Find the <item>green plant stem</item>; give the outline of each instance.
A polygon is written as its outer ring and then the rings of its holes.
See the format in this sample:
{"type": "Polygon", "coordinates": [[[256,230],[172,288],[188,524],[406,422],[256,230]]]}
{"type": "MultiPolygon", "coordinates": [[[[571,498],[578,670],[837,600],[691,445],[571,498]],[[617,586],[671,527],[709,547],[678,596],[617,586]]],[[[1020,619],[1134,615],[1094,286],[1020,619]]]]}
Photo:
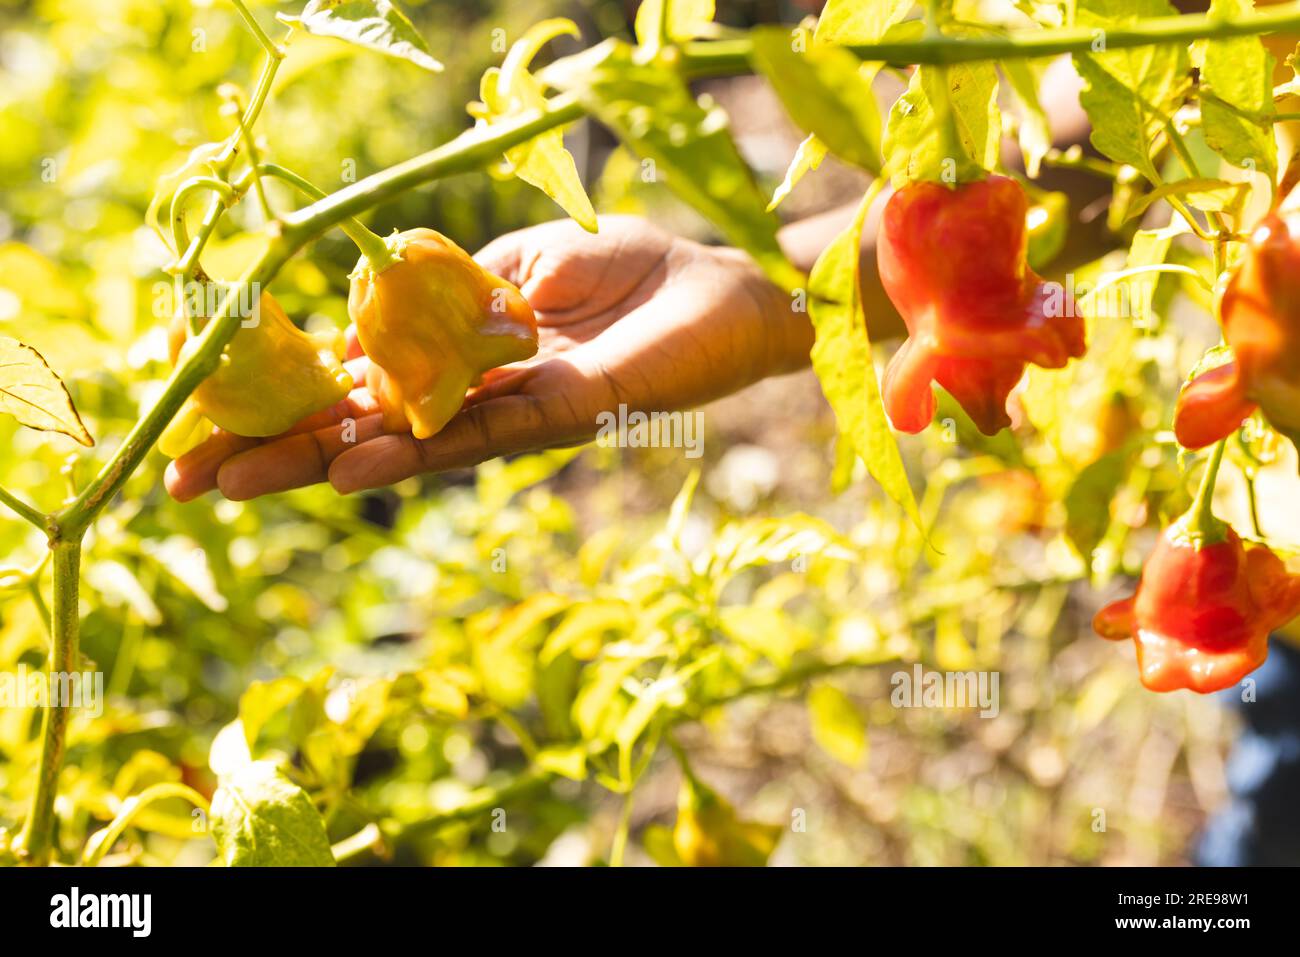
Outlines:
{"type": "Polygon", "coordinates": [[[150,786],[143,791],[126,799],[112,821],[105,828],[93,835],[84,850],[82,862],[86,866],[96,866],[131,824],[141,811],[155,801],[178,798],[188,801],[206,814],[210,813],[209,803],[203,795],[186,785],[176,782],[164,782],[150,786]]]}
{"type": "Polygon", "coordinates": [[[1189,522],[1187,530],[1208,544],[1222,538],[1223,523],[1213,515],[1213,497],[1218,475],[1224,454],[1227,440],[1221,440],[1215,446],[1208,461],[1195,497],[1188,514],[1189,522]]]}
{"type": "Polygon", "coordinates": [[[1255,538],[1262,538],[1263,535],[1258,507],[1258,498],[1254,473],[1247,476],[1246,483],[1250,519],[1252,524],[1252,533],[1255,538]]]}
{"type": "Polygon", "coordinates": [[[282,58],[283,54],[260,26],[255,18],[242,0],[232,0],[233,4],[246,25],[270,56],[282,58]]]}
{"type": "Polygon", "coordinates": [[[635,793],[634,789],[629,788],[624,795],[618,823],[613,838],[609,858],[609,867],[623,867],[625,852],[629,837],[631,817],[635,793]]]}
{"type": "Polygon", "coordinates": [[[1090,173],[1112,181],[1119,175],[1120,165],[1109,161],[1085,155],[1080,147],[1072,146],[1063,151],[1055,148],[1048,151],[1043,157],[1043,163],[1052,167],[1077,170],[1090,173]]]}
{"type": "MultiPolygon", "coordinates": [[[[849,46],[861,59],[899,65],[949,65],[974,61],[1040,58],[1062,54],[1091,52],[1101,32],[1091,27],[1015,30],[1004,36],[984,37],[938,36],[903,42],[887,42],[849,46]]],[[[1188,14],[1154,18],[1123,28],[1108,29],[1103,33],[1106,52],[1165,43],[1175,43],[1207,38],[1224,38],[1285,32],[1300,27],[1300,1],[1230,20],[1205,14],[1188,14]]],[[[695,76],[715,76],[748,72],[752,45],[746,37],[732,40],[700,41],[682,44],[683,64],[695,76]]]]}
{"type": "MultiPolygon", "coordinates": [[[[221,179],[228,176],[238,156],[238,145],[242,136],[242,128],[253,128],[268,97],[280,64],[285,55],[282,49],[269,40],[248,11],[239,0],[234,1],[241,14],[267,50],[267,58],[248,106],[242,115],[235,131],[228,137],[225,147],[214,163],[215,170],[221,179]]],[[[189,279],[198,266],[198,259],[226,208],[220,196],[216,196],[209,204],[197,234],[185,250],[177,249],[178,261],[177,270],[183,279],[189,279]]]]}
{"type": "MultiPolygon", "coordinates": [[[[56,702],[51,695],[44,713],[41,758],[30,810],[20,840],[21,854],[28,863],[42,866],[48,862],[52,846],[53,828],[53,808],[66,740],[66,732],[70,709],[69,703],[56,702]]],[[[80,539],[72,541],[60,541],[53,544],[53,597],[52,641],[49,659],[49,674],[70,674],[75,669],[78,656],[80,539]]]]}
{"type": "Polygon", "coordinates": [[[38,510],[0,486],[0,501],[18,515],[38,528],[47,530],[47,517],[38,510]]]}
{"type": "MultiPolygon", "coordinates": [[[[347,217],[339,222],[338,226],[358,248],[373,269],[380,271],[395,260],[393,252],[382,238],[354,217],[347,217]]],[[[292,186],[313,200],[323,200],[329,195],[295,172],[273,163],[261,163],[258,168],[259,173],[277,178],[292,186]]]]}
{"type": "Polygon", "coordinates": [[[208,176],[196,176],[185,181],[176,191],[173,196],[169,214],[174,248],[179,256],[189,245],[189,238],[185,222],[185,208],[189,200],[194,193],[201,190],[210,190],[218,194],[226,207],[235,201],[237,194],[231,185],[219,178],[208,176]]]}
{"type": "Polygon", "coordinates": [[[337,863],[342,863],[350,860],[367,852],[373,852],[382,856],[385,848],[384,836],[380,827],[374,823],[370,823],[356,833],[334,844],[331,849],[333,857],[337,863]]]}
{"type": "Polygon", "coordinates": [[[412,188],[433,180],[478,169],[496,160],[505,149],[524,142],[552,128],[580,119],[585,113],[576,98],[567,93],[549,99],[545,109],[531,110],[515,118],[483,128],[471,129],[442,146],[365,178],[307,207],[284,216],[280,222],[280,237],[289,248],[296,249],[346,218],[355,216],[412,188]]]}

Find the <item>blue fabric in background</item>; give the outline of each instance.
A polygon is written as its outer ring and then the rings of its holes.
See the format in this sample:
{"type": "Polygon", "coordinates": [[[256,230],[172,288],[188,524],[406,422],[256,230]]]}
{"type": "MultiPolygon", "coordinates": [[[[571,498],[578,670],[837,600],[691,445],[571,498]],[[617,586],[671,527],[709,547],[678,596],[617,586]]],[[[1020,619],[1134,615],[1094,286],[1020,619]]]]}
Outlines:
{"type": "Polygon", "coordinates": [[[1231,800],[1210,818],[1195,853],[1196,862],[1203,866],[1300,865],[1300,652],[1286,641],[1273,640],[1267,662],[1255,672],[1257,701],[1244,704],[1235,688],[1220,694],[1224,701],[1241,715],[1246,726],[1229,754],[1226,773],[1231,800]]]}

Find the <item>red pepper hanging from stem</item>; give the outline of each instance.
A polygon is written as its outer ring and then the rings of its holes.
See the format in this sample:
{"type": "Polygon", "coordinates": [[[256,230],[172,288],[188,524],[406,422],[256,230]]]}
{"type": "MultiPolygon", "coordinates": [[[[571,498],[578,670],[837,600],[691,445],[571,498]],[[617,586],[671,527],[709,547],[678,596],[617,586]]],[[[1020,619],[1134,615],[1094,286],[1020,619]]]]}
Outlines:
{"type": "Polygon", "coordinates": [[[1146,563],[1135,596],[1102,608],[1093,621],[1096,632],[1106,639],[1135,641],[1141,681],[1148,689],[1161,692],[1187,688],[1204,694],[1233,686],[1266,660],[1268,635],[1300,613],[1300,576],[1290,574],[1282,559],[1265,546],[1244,543],[1230,526],[1214,517],[1209,505],[1223,448],[1218,445],[1191,510],[1167,528],[1146,563]]]}
{"type": "Polygon", "coordinates": [[[906,322],[910,337],[890,363],[883,382],[883,400],[894,426],[903,432],[921,432],[933,418],[935,408],[932,381],[947,389],[986,435],[1011,425],[1005,402],[1029,363],[1056,369],[1085,353],[1085,324],[1069,296],[1058,286],[1046,283],[1027,265],[1025,217],[1028,203],[1023,190],[1013,179],[991,175],[984,179],[951,187],[933,182],[916,182],[899,189],[886,205],[878,240],[878,267],[884,288],[906,322]]]}

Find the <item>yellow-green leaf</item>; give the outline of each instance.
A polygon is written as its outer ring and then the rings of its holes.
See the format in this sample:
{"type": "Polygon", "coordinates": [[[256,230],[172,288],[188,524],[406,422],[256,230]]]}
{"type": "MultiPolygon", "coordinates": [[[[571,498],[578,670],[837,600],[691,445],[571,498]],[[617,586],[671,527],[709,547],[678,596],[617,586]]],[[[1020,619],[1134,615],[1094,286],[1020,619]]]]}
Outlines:
{"type": "Polygon", "coordinates": [[[24,426],[43,431],[54,431],[68,436],[84,446],[93,446],[94,441],[81,420],[65,384],[50,368],[39,352],[17,340],[0,336],[0,410],[9,413],[24,426]]]}
{"type": "Polygon", "coordinates": [[[843,692],[830,684],[820,684],[813,687],[808,694],[807,701],[812,736],[819,746],[835,759],[848,766],[855,767],[861,764],[867,753],[867,741],[866,730],[858,710],[843,692]]]}
{"type": "Polygon", "coordinates": [[[809,306],[816,336],[811,354],[812,364],[829,403],[835,412],[838,429],[861,457],[884,491],[905,510],[917,527],[921,527],[921,517],[896,442],[883,407],[862,308],[859,281],[862,231],[865,217],[875,193],[874,187],[864,199],[852,224],[824,250],[813,269],[809,285],[809,306]]]}

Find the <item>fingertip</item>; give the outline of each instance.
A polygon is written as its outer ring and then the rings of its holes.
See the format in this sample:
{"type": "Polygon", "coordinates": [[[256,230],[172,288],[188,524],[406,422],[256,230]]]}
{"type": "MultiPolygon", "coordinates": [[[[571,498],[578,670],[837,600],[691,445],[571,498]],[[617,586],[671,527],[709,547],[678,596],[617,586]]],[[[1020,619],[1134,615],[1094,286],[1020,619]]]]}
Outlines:
{"type": "Polygon", "coordinates": [[[197,497],[202,492],[189,486],[186,481],[186,477],[177,466],[176,460],[168,463],[164,473],[164,488],[172,499],[181,504],[187,503],[197,497]]]}
{"type": "Polygon", "coordinates": [[[250,470],[241,467],[239,463],[228,462],[222,465],[217,472],[216,480],[217,488],[226,499],[238,502],[247,501],[257,497],[260,493],[250,475],[250,470]]]}

